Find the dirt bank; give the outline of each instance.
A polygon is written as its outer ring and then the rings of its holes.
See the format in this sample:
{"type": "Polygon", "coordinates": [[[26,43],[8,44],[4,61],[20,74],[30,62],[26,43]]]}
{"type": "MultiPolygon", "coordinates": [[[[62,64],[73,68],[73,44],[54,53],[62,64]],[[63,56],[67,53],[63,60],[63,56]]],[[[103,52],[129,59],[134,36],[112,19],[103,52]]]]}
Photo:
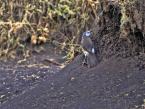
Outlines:
{"type": "Polygon", "coordinates": [[[141,55],[139,60],[139,57],[126,58],[114,57],[99,64],[97,67],[90,69],[80,66],[78,60],[80,59],[76,59],[58,74],[43,82],[35,88],[28,91],[20,96],[10,100],[2,105],[1,104],[1,109],[62,109],[117,109],[140,109],[144,108],[141,105],[143,104],[145,95],[145,71],[144,66],[139,62],[143,61],[141,55]]]}

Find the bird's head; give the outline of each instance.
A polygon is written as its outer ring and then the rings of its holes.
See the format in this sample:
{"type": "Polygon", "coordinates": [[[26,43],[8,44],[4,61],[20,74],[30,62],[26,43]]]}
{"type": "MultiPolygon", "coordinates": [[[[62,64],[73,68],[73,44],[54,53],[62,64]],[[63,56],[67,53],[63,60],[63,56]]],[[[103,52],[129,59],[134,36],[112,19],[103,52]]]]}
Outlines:
{"type": "Polygon", "coordinates": [[[92,33],[91,31],[87,31],[83,33],[83,37],[89,37],[93,34],[92,33]]]}

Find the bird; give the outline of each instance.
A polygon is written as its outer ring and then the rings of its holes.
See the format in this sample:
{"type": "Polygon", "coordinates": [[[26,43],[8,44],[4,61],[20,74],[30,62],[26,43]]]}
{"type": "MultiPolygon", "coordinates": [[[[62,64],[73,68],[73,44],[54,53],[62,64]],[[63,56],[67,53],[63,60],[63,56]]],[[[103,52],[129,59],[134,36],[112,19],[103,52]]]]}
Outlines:
{"type": "Polygon", "coordinates": [[[95,66],[97,63],[97,61],[95,53],[95,49],[94,44],[91,38],[92,32],[91,31],[87,31],[83,33],[82,36],[81,43],[82,49],[84,56],[83,64],[85,64],[89,67],[95,66]]]}

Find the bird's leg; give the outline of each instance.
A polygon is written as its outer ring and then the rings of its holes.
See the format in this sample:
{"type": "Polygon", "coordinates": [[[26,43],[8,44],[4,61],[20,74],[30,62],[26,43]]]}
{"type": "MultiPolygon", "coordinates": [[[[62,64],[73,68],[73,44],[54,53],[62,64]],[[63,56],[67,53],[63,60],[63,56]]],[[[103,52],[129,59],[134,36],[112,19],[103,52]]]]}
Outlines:
{"type": "Polygon", "coordinates": [[[87,56],[85,54],[85,56],[82,63],[83,65],[87,65],[87,56]]]}
{"type": "Polygon", "coordinates": [[[86,64],[85,59],[86,61],[86,56],[85,56],[82,63],[83,65],[86,64]]]}
{"type": "Polygon", "coordinates": [[[83,50],[84,55],[83,63],[81,64],[86,65],[88,64],[88,57],[89,53],[88,52],[84,50],[84,52],[83,50]]]}

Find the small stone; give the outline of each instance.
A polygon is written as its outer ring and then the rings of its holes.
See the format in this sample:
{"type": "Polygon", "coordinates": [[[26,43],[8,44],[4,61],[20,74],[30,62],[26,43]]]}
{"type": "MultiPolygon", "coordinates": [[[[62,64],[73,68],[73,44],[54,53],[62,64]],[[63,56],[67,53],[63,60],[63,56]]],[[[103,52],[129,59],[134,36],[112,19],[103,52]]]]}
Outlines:
{"type": "Polygon", "coordinates": [[[71,81],[75,80],[75,78],[73,77],[71,77],[71,81]]]}

